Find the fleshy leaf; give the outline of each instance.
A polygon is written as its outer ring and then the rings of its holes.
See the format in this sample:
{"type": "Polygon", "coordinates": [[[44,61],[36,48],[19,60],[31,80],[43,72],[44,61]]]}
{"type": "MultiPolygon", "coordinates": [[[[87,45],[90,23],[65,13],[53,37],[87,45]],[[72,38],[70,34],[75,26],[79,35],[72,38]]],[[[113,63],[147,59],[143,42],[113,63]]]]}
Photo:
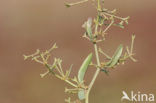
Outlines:
{"type": "Polygon", "coordinates": [[[84,61],[81,66],[78,73],[78,78],[79,82],[83,82],[84,77],[88,67],[91,62],[92,58],[92,53],[90,53],[84,61]]]}
{"type": "Polygon", "coordinates": [[[123,29],[124,29],[124,26],[119,24],[114,24],[112,25],[117,26],[123,29]]]}
{"type": "Polygon", "coordinates": [[[79,90],[78,94],[78,98],[81,100],[85,99],[85,92],[82,88],[82,90],[79,90]]]}
{"type": "Polygon", "coordinates": [[[92,37],[92,27],[91,29],[92,23],[92,18],[88,18],[87,25],[87,32],[90,37],[92,37]]]}
{"type": "Polygon", "coordinates": [[[118,62],[122,54],[123,46],[124,45],[120,44],[113,56],[111,60],[107,63],[107,67],[114,67],[118,62]]]}
{"type": "Polygon", "coordinates": [[[65,5],[67,8],[71,7],[71,5],[67,3],[65,3],[65,5]]]}
{"type": "Polygon", "coordinates": [[[91,40],[93,38],[92,33],[92,18],[88,18],[88,20],[81,26],[86,29],[86,33],[89,37],[91,40]]]}

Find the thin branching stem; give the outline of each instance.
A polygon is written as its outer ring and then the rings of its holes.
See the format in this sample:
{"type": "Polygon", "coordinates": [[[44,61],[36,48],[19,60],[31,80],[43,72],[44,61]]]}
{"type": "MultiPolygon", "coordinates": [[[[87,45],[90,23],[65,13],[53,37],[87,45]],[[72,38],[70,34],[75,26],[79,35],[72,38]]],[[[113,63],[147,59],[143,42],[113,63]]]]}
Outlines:
{"type": "Polygon", "coordinates": [[[87,0],[83,0],[78,2],[72,3],[68,4],[71,6],[72,6],[80,4],[87,2],[89,1],[87,0]]]}
{"type": "Polygon", "coordinates": [[[110,14],[106,12],[103,13],[108,16],[112,16],[118,19],[124,20],[126,19],[115,15],[110,14]]]}
{"type": "Polygon", "coordinates": [[[67,83],[76,88],[77,88],[77,85],[66,79],[65,80],[60,76],[56,74],[54,74],[57,78],[63,80],[67,83]]]}
{"type": "Polygon", "coordinates": [[[131,55],[133,51],[134,40],[135,38],[135,35],[132,35],[132,39],[131,46],[131,55]]]}
{"type": "Polygon", "coordinates": [[[106,28],[103,32],[103,33],[107,33],[105,32],[113,25],[114,21],[113,19],[111,22],[106,28]]]}
{"type": "MultiPolygon", "coordinates": [[[[65,78],[64,80],[63,77],[59,75],[49,71],[47,73],[46,71],[46,75],[48,73],[52,73],[53,75],[59,79],[63,80],[67,83],[76,88],[77,88],[77,85],[73,83],[67,79],[65,78]]],[[[52,69],[50,67],[47,63],[46,67],[50,70],[52,69]]],[[[57,70],[59,70],[59,69],[56,65],[57,70]]],[[[61,72],[60,73],[61,75],[61,72]]]]}

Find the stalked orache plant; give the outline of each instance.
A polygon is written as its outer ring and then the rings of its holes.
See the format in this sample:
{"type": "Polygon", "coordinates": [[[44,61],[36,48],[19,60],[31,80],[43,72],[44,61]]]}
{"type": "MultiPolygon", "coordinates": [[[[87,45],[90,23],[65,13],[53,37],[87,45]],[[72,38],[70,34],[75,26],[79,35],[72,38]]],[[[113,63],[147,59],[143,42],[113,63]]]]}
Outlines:
{"type": "MultiPolygon", "coordinates": [[[[91,42],[93,46],[95,51],[94,51],[88,55],[82,63],[78,72],[77,76],[71,77],[70,78],[70,74],[72,70],[72,64],[68,70],[64,71],[62,67],[62,60],[59,58],[54,58],[54,59],[53,63],[49,63],[49,61],[48,61],[52,51],[57,48],[56,44],[53,45],[50,49],[43,52],[41,52],[38,48],[37,50],[34,54],[28,55],[24,55],[24,60],[31,59],[43,65],[47,68],[46,72],[42,74],[40,74],[41,78],[42,78],[48,74],[51,74],[58,78],[62,80],[71,86],[71,88],[65,88],[65,92],[68,93],[76,94],[78,97],[78,99],[74,101],[75,100],[71,100],[71,98],[65,99],[65,102],[70,103],[83,103],[81,102],[89,103],[89,95],[92,88],[99,73],[99,72],[103,72],[107,74],[107,76],[112,68],[116,68],[117,65],[124,64],[124,63],[129,57],[132,61],[136,62],[136,61],[133,57],[134,53],[133,52],[133,47],[135,36],[136,35],[132,35],[131,47],[126,46],[126,51],[124,54],[123,51],[124,48],[122,44],[119,45],[116,50],[112,56],[108,56],[100,47],[97,43],[102,42],[106,39],[107,31],[111,28],[109,27],[115,26],[119,27],[123,29],[125,24],[129,24],[128,23],[129,16],[124,18],[116,15],[116,9],[112,10],[107,10],[109,9],[104,8],[104,1],[102,0],[90,0],[91,1],[94,5],[97,11],[97,15],[93,19],[89,17],[88,19],[82,26],[85,30],[85,32],[83,36],[85,38],[91,42]],[[85,83],[84,77],[86,73],[87,69],[89,69],[90,66],[94,66],[96,70],[90,83],[88,84],[85,83]],[[93,63],[91,59],[96,58],[97,63],[93,63]],[[100,57],[103,58],[105,57],[105,61],[100,61],[100,57]],[[93,57],[93,53],[95,53],[95,57],[93,57]],[[99,56],[99,54],[101,54],[104,56],[99,56]]],[[[87,2],[90,1],[88,0],[84,0],[74,3],[65,3],[66,7],[70,8],[69,7],[87,2]]]]}

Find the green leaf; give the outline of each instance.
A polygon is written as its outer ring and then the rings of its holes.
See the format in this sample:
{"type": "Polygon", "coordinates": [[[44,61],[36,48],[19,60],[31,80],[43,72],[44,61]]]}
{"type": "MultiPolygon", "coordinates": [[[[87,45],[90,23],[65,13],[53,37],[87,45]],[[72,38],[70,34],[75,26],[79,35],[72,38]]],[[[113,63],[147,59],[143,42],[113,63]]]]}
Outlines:
{"type": "Polygon", "coordinates": [[[92,27],[91,29],[92,23],[92,18],[88,18],[88,20],[86,26],[87,33],[92,40],[92,27]]]}
{"type": "Polygon", "coordinates": [[[123,29],[124,29],[124,26],[119,24],[118,26],[123,29]]]}
{"type": "Polygon", "coordinates": [[[85,92],[82,88],[81,90],[79,90],[78,94],[78,98],[81,100],[85,99],[85,92]]]}
{"type": "Polygon", "coordinates": [[[112,25],[117,26],[123,29],[124,29],[124,26],[119,24],[114,24],[112,25]]]}
{"type": "Polygon", "coordinates": [[[84,77],[88,67],[91,62],[92,58],[92,53],[90,53],[84,61],[81,66],[78,73],[78,78],[79,82],[83,82],[84,77]]]}
{"type": "Polygon", "coordinates": [[[68,3],[65,3],[65,6],[68,8],[72,6],[68,3]]]}
{"type": "Polygon", "coordinates": [[[114,67],[118,62],[122,54],[123,49],[123,45],[121,44],[120,44],[113,56],[111,60],[108,62],[106,66],[109,67],[114,67]]]}
{"type": "Polygon", "coordinates": [[[102,25],[104,22],[104,18],[102,16],[98,15],[98,22],[102,25]]]}

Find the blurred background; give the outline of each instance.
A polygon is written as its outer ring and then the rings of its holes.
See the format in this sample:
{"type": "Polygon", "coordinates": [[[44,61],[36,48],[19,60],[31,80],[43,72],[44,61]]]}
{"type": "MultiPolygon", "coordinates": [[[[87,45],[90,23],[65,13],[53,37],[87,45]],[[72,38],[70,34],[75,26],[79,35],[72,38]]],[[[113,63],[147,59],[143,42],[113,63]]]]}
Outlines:
{"type": "MultiPolygon", "coordinates": [[[[96,13],[91,3],[86,3],[79,6],[78,5],[71,8],[66,8],[64,5],[65,2],[73,2],[79,0],[0,0],[0,103],[64,103],[64,98],[70,96],[64,93],[64,87],[68,85],[52,76],[47,76],[41,80],[39,74],[46,71],[42,65],[31,61],[24,61],[23,54],[31,54],[38,49],[45,50],[51,47],[56,42],[59,48],[52,53],[52,57],[59,57],[63,59],[63,68],[67,69],[72,64],[74,64],[73,69],[73,75],[76,74],[83,60],[93,49],[92,44],[82,37],[84,30],[80,27],[88,17],[94,17],[96,13]]],[[[130,45],[131,38],[131,34],[136,34],[136,39],[134,49],[138,62],[136,63],[128,60],[124,66],[119,66],[115,69],[111,70],[110,75],[108,76],[101,72],[91,92],[90,99],[90,103],[121,103],[122,91],[124,90],[128,93],[133,90],[137,93],[139,91],[142,93],[151,93],[156,94],[156,64],[155,60],[156,56],[156,28],[156,0],[105,0],[105,7],[111,9],[117,8],[119,15],[123,17],[130,16],[129,25],[123,29],[115,27],[112,27],[107,37],[106,41],[100,44],[104,51],[111,56],[119,44],[130,45]]],[[[89,69],[90,73],[86,75],[88,82],[91,79],[95,69],[89,69]]]]}

